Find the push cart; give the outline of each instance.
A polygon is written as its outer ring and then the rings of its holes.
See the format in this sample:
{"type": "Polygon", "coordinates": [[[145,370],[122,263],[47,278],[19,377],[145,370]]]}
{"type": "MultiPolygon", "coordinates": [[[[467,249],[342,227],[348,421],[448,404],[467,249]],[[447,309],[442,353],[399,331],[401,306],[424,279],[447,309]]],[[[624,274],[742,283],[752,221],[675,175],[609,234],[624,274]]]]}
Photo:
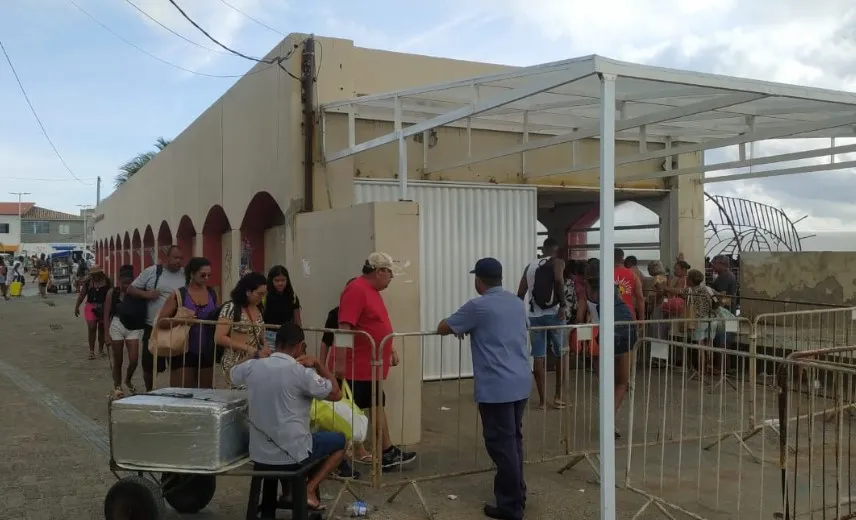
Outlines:
{"type": "MultiPolygon", "coordinates": [[[[104,520],[163,520],[166,516],[166,504],[182,515],[196,514],[207,507],[215,495],[217,477],[252,477],[246,515],[247,520],[258,519],[259,498],[263,478],[274,478],[287,480],[293,493],[293,503],[280,501],[278,508],[290,509],[294,520],[322,520],[322,513],[309,511],[305,495],[307,474],[316,466],[317,462],[299,467],[291,472],[254,471],[249,458],[246,454],[224,465],[205,468],[183,468],[178,464],[164,464],[164,450],[156,447],[171,435],[177,439],[192,430],[195,436],[218,433],[222,436],[232,436],[244,426],[236,424],[246,418],[246,405],[230,418],[220,420],[222,427],[206,432],[200,419],[201,414],[187,414],[188,428],[183,432],[169,431],[170,423],[177,424],[182,420],[180,407],[174,405],[176,398],[213,403],[231,391],[170,388],[113,401],[109,405],[109,434],[110,470],[117,479],[107,492],[104,503],[104,520]],[[116,436],[127,435],[129,424],[117,424],[114,420],[117,414],[115,407],[123,407],[122,401],[130,402],[136,398],[138,403],[143,403],[148,396],[150,402],[159,399],[173,401],[147,411],[139,407],[132,419],[141,436],[135,439],[121,439],[116,436]],[[139,460],[147,454],[138,451],[134,462],[120,461],[115,452],[116,446],[126,446],[144,436],[150,438],[160,429],[164,438],[150,443],[152,464],[139,460]],[[150,418],[149,425],[144,424],[150,418]]],[[[221,454],[230,446],[217,439],[214,444],[219,445],[221,454]]],[[[204,438],[192,446],[205,446],[204,438]]],[[[129,415],[127,411],[119,411],[126,419],[129,415]]]]}

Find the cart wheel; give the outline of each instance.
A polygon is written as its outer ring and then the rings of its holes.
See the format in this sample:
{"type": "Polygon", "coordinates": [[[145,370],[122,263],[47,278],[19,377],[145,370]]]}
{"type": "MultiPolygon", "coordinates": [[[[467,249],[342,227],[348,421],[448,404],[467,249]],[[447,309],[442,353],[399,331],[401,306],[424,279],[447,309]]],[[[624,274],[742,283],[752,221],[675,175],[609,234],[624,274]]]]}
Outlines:
{"type": "Polygon", "coordinates": [[[105,499],[104,508],[105,520],[160,520],[164,517],[165,511],[164,498],[157,483],[144,477],[134,475],[123,478],[113,485],[109,490],[105,499]]]}
{"type": "Polygon", "coordinates": [[[186,514],[195,514],[205,508],[211,501],[216,491],[216,477],[211,475],[177,474],[164,473],[161,480],[164,491],[166,502],[179,513],[186,514]]]}

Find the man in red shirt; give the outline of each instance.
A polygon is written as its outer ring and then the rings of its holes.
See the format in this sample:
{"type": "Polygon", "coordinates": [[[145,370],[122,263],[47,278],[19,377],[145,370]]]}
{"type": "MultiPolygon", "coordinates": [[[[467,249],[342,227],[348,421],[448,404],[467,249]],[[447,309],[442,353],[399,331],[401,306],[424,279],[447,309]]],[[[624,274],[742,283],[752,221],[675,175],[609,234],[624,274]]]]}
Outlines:
{"type": "Polygon", "coordinates": [[[385,395],[381,392],[373,401],[372,396],[378,392],[372,381],[386,380],[391,366],[397,366],[400,361],[391,341],[383,342],[384,338],[393,332],[387,309],[380,293],[389,286],[393,278],[394,262],[388,254],[376,252],[370,255],[363,266],[362,275],[349,283],[341,294],[338,318],[340,329],[364,332],[336,339],[336,346],[340,348],[352,343],[352,348],[345,350],[345,377],[352,391],[354,404],[363,410],[374,408],[381,436],[382,460],[382,469],[390,469],[412,462],[416,457],[415,453],[402,451],[392,444],[385,412],[385,395]],[[373,358],[379,362],[373,373],[372,365],[373,358]],[[373,340],[375,350],[373,354],[372,342],[368,340],[366,333],[373,340]]]}

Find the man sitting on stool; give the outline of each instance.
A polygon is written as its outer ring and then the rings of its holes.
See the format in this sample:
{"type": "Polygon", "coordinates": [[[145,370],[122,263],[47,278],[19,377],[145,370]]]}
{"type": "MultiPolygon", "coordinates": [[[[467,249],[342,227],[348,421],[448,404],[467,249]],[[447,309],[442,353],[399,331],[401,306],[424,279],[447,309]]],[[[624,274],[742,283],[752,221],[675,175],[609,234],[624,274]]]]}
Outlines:
{"type": "MultiPolygon", "coordinates": [[[[257,359],[250,359],[232,368],[231,377],[234,385],[247,385],[248,393],[250,428],[249,453],[257,471],[293,471],[311,461],[325,459],[309,477],[307,494],[309,509],[323,510],[317,491],[320,482],[334,472],[344,458],[346,441],[342,434],[331,432],[310,433],[310,412],[313,399],[339,401],[342,397],[340,387],[326,366],[315,358],[305,354],[305,337],[301,326],[290,323],[282,326],[276,336],[274,354],[266,347],[260,352],[257,359]]],[[[277,483],[275,479],[265,479],[262,492],[261,519],[274,519],[277,503],[277,483]]],[[[283,481],[283,488],[287,490],[287,484],[283,481]]]]}

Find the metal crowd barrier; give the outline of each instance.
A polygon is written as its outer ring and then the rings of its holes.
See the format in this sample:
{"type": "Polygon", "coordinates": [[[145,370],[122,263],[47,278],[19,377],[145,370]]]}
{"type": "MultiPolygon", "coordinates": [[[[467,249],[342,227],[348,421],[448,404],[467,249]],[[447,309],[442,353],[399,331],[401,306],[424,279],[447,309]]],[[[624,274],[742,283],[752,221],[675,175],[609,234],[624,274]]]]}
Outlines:
{"type": "MultiPolygon", "coordinates": [[[[635,517],[652,508],[670,519],[676,511],[694,518],[763,518],[809,508],[818,519],[832,505],[844,514],[852,507],[844,490],[850,487],[849,415],[854,398],[852,379],[856,349],[847,345],[853,331],[856,307],[759,315],[751,322],[744,318],[699,320],[685,318],[616,323],[637,330],[627,394],[615,417],[619,435],[615,447],[627,456],[618,458],[618,471],[624,471],[624,488],[648,499],[635,517]],[[721,333],[700,345],[695,343],[697,325],[705,321],[721,333]],[[781,414],[782,391],[787,397],[786,415],[781,414]],[[780,443],[787,453],[776,460],[780,443]],[[781,490],[782,468],[788,486],[781,490]],[[835,446],[835,457],[826,453],[835,446]]],[[[437,380],[421,382],[422,417],[405,408],[405,395],[400,395],[398,410],[386,409],[402,417],[401,430],[391,436],[401,438],[419,424],[418,459],[411,465],[383,473],[379,456],[372,457],[369,479],[346,482],[336,500],[337,504],[346,490],[356,497],[359,486],[393,490],[386,500],[391,503],[404,490],[412,488],[430,518],[431,512],[422,489],[422,484],[493,471],[492,464],[485,450],[477,407],[473,400],[472,374],[463,371],[468,341],[427,332],[393,333],[374,347],[373,364],[378,365],[382,350],[395,347],[402,365],[423,360],[419,356],[439,356],[443,361],[437,380]]],[[[547,408],[538,410],[538,391],[534,388],[523,420],[526,464],[558,463],[560,474],[584,463],[599,477],[597,356],[590,355],[596,324],[531,328],[531,334],[548,333],[552,328],[574,337],[566,362],[556,363],[564,384],[559,396],[566,406],[558,410],[550,406],[557,373],[548,373],[544,390],[547,408]]],[[[368,412],[371,425],[365,449],[379,455],[382,435],[374,411],[368,412]]],[[[312,353],[325,333],[354,335],[352,331],[306,328],[308,349],[312,353]]],[[[385,390],[382,378],[373,377],[374,399],[385,390]]],[[[222,369],[214,365],[214,387],[223,387],[222,369]]],[[[346,349],[336,347],[330,354],[333,365],[346,349]]],[[[350,450],[349,462],[359,468],[355,450],[350,450]]],[[[191,320],[195,324],[212,325],[216,323],[191,320]]]]}

